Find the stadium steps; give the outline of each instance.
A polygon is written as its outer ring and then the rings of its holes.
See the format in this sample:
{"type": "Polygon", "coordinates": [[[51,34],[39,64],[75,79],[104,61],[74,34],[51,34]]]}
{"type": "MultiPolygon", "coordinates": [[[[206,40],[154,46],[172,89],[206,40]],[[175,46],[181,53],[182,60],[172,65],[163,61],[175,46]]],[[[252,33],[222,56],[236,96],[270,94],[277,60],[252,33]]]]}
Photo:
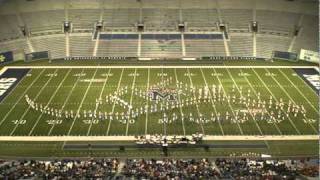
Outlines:
{"type": "Polygon", "coordinates": [[[70,48],[69,43],[70,45],[69,40],[69,33],[66,33],[65,40],[66,45],[65,43],[66,51],[66,57],[70,57],[70,48]]]}

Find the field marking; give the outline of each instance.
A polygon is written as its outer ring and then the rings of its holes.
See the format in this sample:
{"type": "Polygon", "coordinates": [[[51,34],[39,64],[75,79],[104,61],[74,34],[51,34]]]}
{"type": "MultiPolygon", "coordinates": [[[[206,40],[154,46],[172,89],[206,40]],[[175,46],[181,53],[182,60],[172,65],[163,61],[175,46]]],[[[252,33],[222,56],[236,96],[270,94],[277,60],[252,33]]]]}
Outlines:
{"type": "MultiPolygon", "coordinates": [[[[148,99],[146,103],[148,104],[146,106],[147,108],[145,122],[145,136],[147,133],[148,121],[148,117],[149,105],[149,101],[148,99]]],[[[150,82],[150,68],[148,68],[147,83],[147,92],[149,90],[150,82]]]]}
{"type": "MultiPolygon", "coordinates": [[[[67,135],[71,135],[70,134],[72,130],[76,120],[79,114],[82,107],[84,101],[87,96],[88,92],[93,81],[92,81],[96,75],[96,74],[98,70],[99,69],[96,69],[87,88],[83,97],[79,106],[75,115],[72,123],[68,131],[67,135]]],[[[62,147],[66,144],[64,142],[64,145],[62,147]]]]}
{"type": "MultiPolygon", "coordinates": [[[[51,81],[53,77],[54,76],[51,76],[40,90],[37,94],[35,98],[33,99],[36,100],[37,100],[37,99],[45,88],[51,81]]],[[[24,119],[24,118],[29,111],[30,107],[28,104],[28,107],[24,112],[22,115],[21,117],[20,115],[20,120],[24,119]]],[[[13,130],[11,131],[10,136],[12,136],[16,130],[19,125],[20,124],[16,124],[13,130]]],[[[55,73],[59,70],[57,69],[53,72],[55,73]]]]}
{"type": "MultiPolygon", "coordinates": [[[[120,79],[119,79],[117,87],[116,92],[118,92],[120,87],[123,75],[124,69],[125,68],[122,68],[121,75],[120,74],[120,79]]],[[[108,137],[110,129],[111,125],[111,124],[113,120],[109,120],[108,126],[106,134],[108,137]]],[[[112,110],[111,113],[113,114],[115,109],[116,101],[114,101],[112,106],[112,110]]]]}
{"type": "MultiPolygon", "coordinates": [[[[256,78],[257,76],[259,80],[263,83],[265,87],[273,98],[278,102],[279,102],[278,100],[272,91],[267,87],[265,83],[257,72],[253,69],[252,69],[255,74],[256,74],[256,78]]],[[[289,116],[288,119],[291,124],[298,134],[300,135],[301,133],[293,122],[291,118],[289,116]]],[[[284,110],[281,111],[285,113],[287,112],[284,112],[284,110]]]]}
{"type": "MultiPolygon", "coordinates": [[[[66,74],[63,79],[59,84],[58,89],[57,87],[53,94],[53,96],[52,94],[48,102],[45,107],[49,106],[52,100],[53,100],[57,93],[60,89],[62,84],[66,79],[71,71],[71,69],[69,69],[69,70],[66,74]]],[[[43,111],[40,116],[39,115],[35,124],[34,124],[28,135],[30,136],[33,132],[35,128],[38,124],[44,113],[43,111]]]]}
{"type": "MultiPolygon", "coordinates": [[[[106,84],[109,78],[109,76],[107,75],[103,84],[103,86],[101,90],[99,95],[99,99],[98,99],[99,101],[102,97],[102,95],[104,91],[106,84]]],[[[91,121],[90,125],[87,132],[87,136],[89,135],[93,124],[93,121],[91,121]]],[[[94,111],[95,112],[97,111],[99,107],[99,103],[97,103],[94,111]]],[[[108,71],[108,74],[110,74],[111,70],[110,68],[108,71]]]]}
{"type": "MultiPolygon", "coordinates": [[[[295,100],[292,99],[291,95],[288,94],[288,93],[281,85],[278,81],[277,79],[276,79],[272,76],[270,77],[277,83],[280,88],[292,102],[296,105],[297,105],[295,101],[295,100]]],[[[319,133],[318,132],[316,129],[313,125],[313,124],[308,123],[310,127],[314,130],[315,133],[319,133]]],[[[267,71],[269,73],[271,72],[267,69],[264,70],[267,71]]]]}
{"type": "MultiPolygon", "coordinates": [[[[220,76],[216,76],[217,80],[218,80],[220,85],[221,85],[224,95],[227,96],[226,92],[222,83],[219,77],[220,76]]],[[[234,110],[230,103],[229,101],[228,104],[230,108],[233,115],[234,118],[235,116],[234,110]]],[[[243,135],[243,131],[238,121],[237,120],[237,124],[240,131],[241,135],[243,135]]],[[[214,67],[213,69],[214,73],[216,74],[217,73],[214,67]]]]}
{"type": "MultiPolygon", "coordinates": [[[[279,69],[278,71],[291,83],[300,94],[303,98],[304,96],[304,98],[310,105],[315,111],[317,113],[318,113],[318,109],[315,107],[314,106],[309,100],[310,99],[307,99],[305,95],[301,92],[299,88],[297,88],[297,87],[289,78],[283,71],[279,69]]],[[[307,86],[311,87],[308,85],[307,85],[307,86]]],[[[312,92],[314,92],[313,89],[312,92]]]]}
{"type": "MultiPolygon", "coordinates": [[[[247,109],[249,113],[252,118],[252,119],[254,122],[260,133],[260,135],[263,135],[263,133],[260,126],[258,124],[256,120],[252,114],[248,107],[247,108],[247,109]]],[[[227,72],[229,76],[233,82],[233,83],[236,87],[238,91],[240,97],[241,96],[242,96],[240,92],[240,90],[237,83],[236,82],[233,77],[228,68],[227,71],[227,72]]]]}
{"type": "MultiPolygon", "coordinates": [[[[30,69],[29,69],[27,74],[26,74],[22,77],[10,92],[3,98],[1,102],[3,102],[1,103],[5,102],[6,99],[10,96],[11,96],[11,95],[15,90],[18,86],[20,87],[24,87],[19,85],[22,83],[21,82],[27,77],[29,77],[26,75],[32,70],[30,69]]],[[[0,73],[0,77],[1,75],[3,73],[0,73]]],[[[28,69],[27,67],[26,69],[28,69]]]]}
{"type": "MultiPolygon", "coordinates": [[[[4,67],[1,69],[0,70],[0,75],[1,75],[9,68],[7,67],[8,66],[4,67]]],[[[1,68],[1,67],[0,66],[0,68],[1,68]]]]}
{"type": "MultiPolygon", "coordinates": [[[[137,69],[135,69],[134,75],[131,88],[131,94],[129,104],[130,102],[130,107],[132,107],[133,94],[134,92],[135,83],[137,75],[137,69]]],[[[126,136],[128,135],[129,123],[129,118],[128,121],[126,125],[126,134],[125,132],[126,136]]],[[[131,116],[132,109],[129,109],[130,113],[131,116]]]]}
{"type": "MultiPolygon", "coordinates": [[[[177,65],[175,66],[163,66],[163,68],[174,68],[178,69],[195,68],[203,68],[203,69],[207,68],[211,69],[212,68],[217,68],[215,69],[222,68],[230,68],[230,69],[234,68],[249,69],[254,68],[258,68],[265,69],[263,68],[276,69],[282,68],[286,69],[290,69],[294,68],[299,69],[309,68],[316,69],[320,67],[316,66],[275,66],[277,65],[271,66],[240,66],[242,65],[236,66],[232,66],[218,65],[220,66],[212,65],[201,65],[185,66],[181,66],[177,65]]],[[[9,70],[9,68],[22,69],[28,68],[37,69],[44,69],[42,68],[51,69],[67,68],[78,69],[84,69],[82,68],[89,69],[94,69],[99,68],[97,69],[106,68],[113,68],[117,69],[128,68],[147,69],[145,68],[155,69],[159,69],[160,67],[159,65],[141,66],[132,66],[128,65],[118,66],[114,66],[110,65],[112,66],[6,66],[9,70]]]]}
{"type": "MultiPolygon", "coordinates": [[[[181,120],[183,130],[183,134],[186,135],[185,125],[184,122],[184,118],[183,119],[182,117],[184,117],[184,116],[183,110],[181,106],[179,105],[180,114],[181,116],[181,120]]],[[[178,87],[178,79],[176,69],[174,69],[175,78],[176,84],[175,82],[177,89],[178,87]]],[[[178,94],[178,98],[179,104],[181,104],[181,97],[179,93],[178,94]]]]}
{"type": "MultiPolygon", "coordinates": [[[[193,82],[191,77],[189,68],[187,68],[188,75],[190,82],[190,83],[192,87],[193,89],[194,87],[193,82]]],[[[198,114],[198,117],[202,117],[199,115],[201,115],[201,111],[200,113],[198,102],[195,103],[198,114]]],[[[205,133],[202,122],[200,120],[200,124],[203,134],[205,134],[205,133]]],[[[196,100],[196,96],[194,90],[193,93],[194,97],[196,100]]]]}
{"type": "Polygon", "coordinates": [[[18,103],[19,103],[26,93],[26,91],[27,93],[32,86],[33,88],[33,84],[38,80],[45,70],[44,68],[39,74],[31,83],[24,92],[25,93],[22,93],[18,100],[15,103],[11,108],[6,114],[5,116],[0,123],[0,127],[3,123],[8,117],[15,108],[18,103]]]}
{"type": "MultiPolygon", "coordinates": [[[[81,77],[82,76],[78,76],[77,79],[73,85],[72,89],[70,90],[67,96],[67,97],[64,102],[61,109],[63,111],[72,94],[72,93],[77,85],[81,77]]],[[[54,129],[55,125],[56,124],[53,124],[48,133],[49,136],[51,134],[53,129],[54,129]]],[[[81,73],[85,72],[84,71],[84,69],[82,69],[81,73]]]]}
{"type": "MultiPolygon", "coordinates": [[[[135,141],[137,140],[135,136],[0,136],[0,141],[24,141],[47,142],[62,142],[71,141],[75,142],[100,141],[135,141]]],[[[204,136],[203,139],[205,141],[210,140],[210,141],[214,140],[219,141],[300,141],[311,140],[318,141],[319,137],[318,135],[296,135],[278,136],[280,135],[274,136],[236,136],[229,135],[225,136],[204,136]]],[[[193,137],[191,136],[187,136],[185,137],[190,139],[193,137]]],[[[173,138],[175,136],[166,136],[169,138],[173,138]]]]}
{"type": "MultiPolygon", "coordinates": [[[[212,95],[210,90],[209,93],[209,94],[211,105],[215,112],[215,115],[217,115],[217,111],[213,101],[212,95]]],[[[204,77],[204,73],[201,67],[200,69],[202,76],[202,77],[204,81],[206,86],[209,88],[209,86],[207,82],[205,75],[204,77]]],[[[219,126],[223,136],[224,135],[225,135],[223,128],[220,121],[218,121],[219,126]]]]}
{"type": "MultiPolygon", "coordinates": [[[[244,76],[244,77],[249,85],[250,87],[253,91],[256,97],[257,97],[257,92],[253,87],[251,83],[248,79],[247,76],[244,76]]],[[[277,124],[273,122],[273,123],[280,135],[282,135],[283,134],[277,124]]],[[[268,112],[267,110],[267,114],[270,116],[269,110],[268,112]]],[[[243,73],[243,72],[240,68],[240,72],[243,73]]]]}

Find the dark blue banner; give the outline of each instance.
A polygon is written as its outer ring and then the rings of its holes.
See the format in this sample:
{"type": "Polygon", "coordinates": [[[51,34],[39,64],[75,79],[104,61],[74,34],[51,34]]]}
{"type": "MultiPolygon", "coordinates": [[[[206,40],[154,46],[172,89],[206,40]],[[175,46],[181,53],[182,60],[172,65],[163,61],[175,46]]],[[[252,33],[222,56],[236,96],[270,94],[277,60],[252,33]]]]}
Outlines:
{"type": "Polygon", "coordinates": [[[6,52],[0,53],[0,64],[3,64],[8,63],[13,61],[13,52],[11,51],[6,52]]]}
{"type": "Polygon", "coordinates": [[[29,71],[31,69],[7,69],[4,73],[0,75],[0,103],[2,102],[4,98],[8,95],[19,82],[29,71]]]}
{"type": "Polygon", "coordinates": [[[49,52],[47,51],[42,51],[40,52],[32,52],[34,53],[25,54],[25,60],[28,61],[40,60],[45,59],[49,59],[49,52]]]}

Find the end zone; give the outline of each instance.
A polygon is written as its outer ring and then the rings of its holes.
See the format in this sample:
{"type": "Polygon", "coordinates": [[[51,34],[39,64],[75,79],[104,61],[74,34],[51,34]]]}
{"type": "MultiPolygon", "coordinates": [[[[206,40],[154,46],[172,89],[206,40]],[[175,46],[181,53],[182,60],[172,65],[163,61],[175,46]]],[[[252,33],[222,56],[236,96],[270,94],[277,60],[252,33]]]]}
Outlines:
{"type": "Polygon", "coordinates": [[[0,80],[0,104],[4,99],[16,86],[29,71],[31,69],[22,69],[8,68],[10,69],[5,69],[2,73],[1,71],[0,80]]]}

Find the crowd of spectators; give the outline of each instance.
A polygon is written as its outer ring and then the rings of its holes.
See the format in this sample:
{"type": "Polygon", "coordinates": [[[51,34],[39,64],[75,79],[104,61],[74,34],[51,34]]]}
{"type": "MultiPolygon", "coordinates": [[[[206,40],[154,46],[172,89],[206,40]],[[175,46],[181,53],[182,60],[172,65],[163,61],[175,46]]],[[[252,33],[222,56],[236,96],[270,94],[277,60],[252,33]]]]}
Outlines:
{"type": "Polygon", "coordinates": [[[114,176],[118,169],[119,163],[117,159],[92,159],[83,161],[81,160],[72,160],[50,161],[37,161],[33,160],[27,161],[0,161],[0,179],[68,179],[94,179],[99,178],[110,177],[114,176]]]}
{"type": "Polygon", "coordinates": [[[122,174],[127,177],[133,177],[137,179],[169,179],[173,178],[178,179],[210,179],[215,177],[219,174],[215,169],[213,164],[207,159],[195,160],[194,159],[188,160],[177,160],[169,159],[157,160],[153,159],[149,160],[142,159],[138,160],[130,160],[132,159],[126,161],[126,165],[122,168],[122,174]]]}
{"type": "Polygon", "coordinates": [[[317,163],[313,164],[308,164],[302,161],[296,160],[267,160],[263,159],[257,160],[251,160],[247,158],[241,159],[216,159],[215,164],[219,170],[221,178],[234,179],[295,179],[300,176],[317,177],[319,176],[319,171],[317,163]],[[304,171],[306,173],[300,173],[304,171]]]}
{"type": "Polygon", "coordinates": [[[219,159],[211,160],[205,159],[193,159],[183,160],[165,159],[159,160],[153,159],[149,160],[143,159],[129,159],[121,161],[117,159],[100,159],[78,160],[60,160],[50,161],[28,160],[14,160],[10,161],[6,160],[0,161],[0,179],[103,179],[117,177],[124,179],[214,179],[297,179],[297,177],[319,177],[319,163],[317,159],[307,160],[277,160],[244,158],[240,159],[235,158],[219,159]]]}

